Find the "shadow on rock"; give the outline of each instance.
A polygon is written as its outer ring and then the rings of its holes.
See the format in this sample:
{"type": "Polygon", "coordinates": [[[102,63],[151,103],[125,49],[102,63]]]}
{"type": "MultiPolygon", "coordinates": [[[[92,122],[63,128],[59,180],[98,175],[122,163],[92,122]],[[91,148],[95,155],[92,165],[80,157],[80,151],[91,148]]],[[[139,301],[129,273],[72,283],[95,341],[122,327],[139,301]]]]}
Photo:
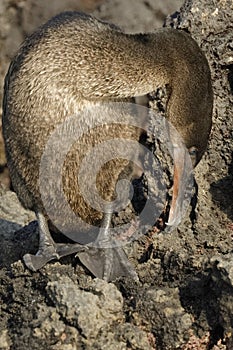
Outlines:
{"type": "Polygon", "coordinates": [[[38,226],[36,221],[33,221],[28,225],[24,227],[20,228],[20,226],[16,223],[0,219],[0,226],[3,227],[9,228],[10,232],[4,235],[4,236],[1,240],[0,263],[0,268],[5,267],[9,267],[13,263],[21,259],[22,259],[23,255],[30,252],[30,253],[35,254],[38,248],[39,239],[38,234],[38,226]]]}
{"type": "Polygon", "coordinates": [[[232,160],[230,166],[229,165],[228,175],[222,179],[218,181],[212,183],[210,187],[210,192],[212,196],[213,201],[220,207],[220,209],[226,213],[230,220],[233,220],[233,200],[232,202],[233,194],[233,152],[232,155],[232,160]]]}
{"type": "Polygon", "coordinates": [[[227,274],[224,264],[220,261],[222,257],[219,261],[215,260],[213,270],[206,271],[206,273],[198,274],[183,287],[179,288],[181,304],[187,313],[192,314],[194,319],[193,325],[195,330],[200,338],[203,336],[203,330],[209,329],[210,336],[210,340],[208,345],[208,349],[212,349],[212,347],[218,343],[218,341],[225,339],[229,342],[229,338],[233,324],[233,288],[232,284],[224,280],[227,274]]]}

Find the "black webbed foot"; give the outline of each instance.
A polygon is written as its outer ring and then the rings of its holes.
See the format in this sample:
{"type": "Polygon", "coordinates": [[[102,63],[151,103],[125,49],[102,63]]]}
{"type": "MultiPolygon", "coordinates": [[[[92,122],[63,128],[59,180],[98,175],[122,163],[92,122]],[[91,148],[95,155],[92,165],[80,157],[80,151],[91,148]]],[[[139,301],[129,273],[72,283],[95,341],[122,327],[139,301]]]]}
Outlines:
{"type": "Polygon", "coordinates": [[[83,265],[88,268],[93,275],[99,278],[103,279],[107,281],[112,281],[119,277],[126,276],[133,278],[134,280],[138,280],[137,274],[133,267],[129,261],[122,247],[116,246],[116,244],[110,235],[110,226],[112,214],[111,211],[105,213],[101,228],[97,239],[88,250],[84,252],[80,252],[76,254],[80,260],[83,265]]]}
{"type": "Polygon", "coordinates": [[[25,254],[23,257],[24,262],[27,267],[32,271],[36,271],[38,270],[45,265],[46,265],[46,263],[54,259],[59,259],[58,255],[56,253],[48,255],[44,253],[39,254],[37,253],[36,255],[30,254],[25,254]]]}
{"type": "Polygon", "coordinates": [[[122,248],[91,248],[85,252],[80,252],[76,254],[80,260],[83,265],[88,268],[89,271],[95,276],[99,278],[103,279],[107,281],[112,281],[119,277],[128,276],[135,280],[139,280],[136,272],[131,264],[128,260],[127,256],[122,248]]]}
{"type": "Polygon", "coordinates": [[[78,244],[65,244],[59,243],[57,244],[53,244],[53,246],[49,246],[45,247],[48,249],[39,250],[36,255],[30,254],[24,254],[23,259],[25,264],[30,270],[35,271],[39,270],[42,267],[52,260],[58,260],[63,257],[77,252],[87,250],[88,248],[82,245],[78,244]]]}
{"type": "Polygon", "coordinates": [[[63,257],[71,254],[76,253],[79,251],[84,251],[88,249],[88,248],[84,246],[77,243],[72,244],[64,243],[55,243],[52,238],[45,217],[40,213],[36,213],[37,217],[39,226],[39,249],[36,255],[30,254],[24,254],[23,259],[25,264],[30,270],[34,271],[38,270],[52,260],[58,260],[63,257]]]}
{"type": "Polygon", "coordinates": [[[52,260],[58,260],[62,257],[75,253],[86,268],[97,277],[107,281],[111,281],[119,277],[128,276],[138,281],[138,277],[133,267],[129,261],[123,249],[116,244],[110,235],[110,231],[111,213],[106,213],[104,219],[99,235],[96,241],[87,247],[87,246],[76,243],[55,243],[52,238],[45,218],[41,213],[37,213],[37,217],[39,226],[39,249],[36,255],[30,254],[24,254],[23,259],[26,265],[31,270],[35,272],[52,260]]]}

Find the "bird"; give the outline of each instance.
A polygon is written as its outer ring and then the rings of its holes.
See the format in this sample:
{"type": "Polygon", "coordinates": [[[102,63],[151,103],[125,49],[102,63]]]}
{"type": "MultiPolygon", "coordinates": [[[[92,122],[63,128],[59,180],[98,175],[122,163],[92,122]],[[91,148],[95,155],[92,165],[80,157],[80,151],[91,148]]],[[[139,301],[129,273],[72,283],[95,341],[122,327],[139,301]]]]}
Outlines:
{"type": "MultiPolygon", "coordinates": [[[[36,255],[26,253],[23,258],[27,267],[33,271],[37,271],[49,261],[76,252],[81,261],[95,276],[109,281],[125,274],[137,280],[136,270],[130,264],[122,247],[104,246],[104,242],[108,241],[112,215],[111,203],[116,197],[116,184],[123,172],[129,179],[135,171],[131,161],[120,158],[109,160],[99,169],[96,184],[100,195],[107,204],[104,211],[92,207],[86,202],[76,178],[82,161],[91,149],[102,142],[116,138],[139,141],[143,128],[116,124],[114,114],[108,104],[119,102],[131,101],[139,96],[144,96],[162,86],[167,86],[169,93],[165,114],[166,119],[173,125],[181,136],[193,160],[193,166],[197,165],[206,150],[212,123],[213,95],[210,70],[206,57],[194,39],[186,32],[171,28],[157,29],[150,33],[129,34],[113,24],[105,22],[85,13],[69,11],[56,15],[25,39],[12,61],[5,79],[2,122],[7,161],[13,187],[22,205],[36,213],[39,229],[39,247],[36,255]],[[72,211],[82,219],[75,227],[80,238],[80,242],[72,243],[55,243],[51,235],[52,221],[47,212],[41,194],[39,180],[44,151],[51,135],[57,132],[57,147],[42,172],[48,204],[54,208],[56,220],[62,225],[69,227],[68,216],[60,200],[56,200],[56,177],[46,177],[52,167],[60,162],[59,154],[64,148],[63,136],[75,122],[75,129],[80,131],[79,139],[66,155],[62,169],[62,182],[64,195],[72,211]],[[85,224],[96,226],[101,234],[95,238],[97,248],[87,246],[81,242],[90,239],[85,224]],[[110,113],[110,125],[96,125],[88,129],[91,118],[100,119],[110,113]],[[95,108],[102,111],[95,117],[95,108]],[[71,115],[75,117],[72,122],[68,122],[71,115]]],[[[184,156],[179,147],[174,147],[174,174],[173,197],[168,221],[170,225],[175,219],[175,209],[183,170],[182,160],[184,156]]],[[[83,175],[84,182],[92,176],[89,172],[83,175]]]]}

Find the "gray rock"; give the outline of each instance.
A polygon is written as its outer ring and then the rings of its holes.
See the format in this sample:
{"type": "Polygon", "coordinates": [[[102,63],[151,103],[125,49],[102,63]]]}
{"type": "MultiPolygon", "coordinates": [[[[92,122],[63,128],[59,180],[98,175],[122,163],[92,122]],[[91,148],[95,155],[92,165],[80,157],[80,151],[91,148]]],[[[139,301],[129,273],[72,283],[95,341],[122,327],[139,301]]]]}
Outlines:
{"type": "Polygon", "coordinates": [[[160,289],[156,288],[150,288],[144,292],[136,302],[137,306],[137,312],[144,322],[150,324],[147,326],[151,331],[151,332],[156,334],[157,343],[159,343],[161,348],[172,349],[180,347],[187,340],[188,332],[192,326],[192,318],[190,314],[186,313],[180,302],[179,288],[164,288],[160,289]]]}
{"type": "MultiPolygon", "coordinates": [[[[233,254],[231,253],[229,253],[225,255],[218,255],[214,256],[211,258],[211,262],[216,265],[216,269],[220,275],[222,280],[226,283],[231,287],[233,288],[233,254]]],[[[214,279],[217,280],[220,278],[218,277],[214,279]]]]}
{"type": "Polygon", "coordinates": [[[184,0],[177,0],[173,1],[167,0],[159,0],[155,1],[151,0],[147,1],[135,0],[107,0],[94,11],[95,15],[103,20],[113,23],[124,29],[125,31],[130,33],[141,32],[149,32],[154,30],[154,29],[162,26],[167,14],[178,11],[184,0]]]}
{"type": "Polygon", "coordinates": [[[68,323],[77,328],[78,328],[84,337],[90,340],[96,338],[98,334],[102,329],[109,328],[113,322],[119,322],[123,320],[123,299],[121,294],[113,284],[97,279],[93,280],[86,286],[86,290],[79,290],[77,284],[73,282],[70,278],[65,276],[56,281],[48,283],[47,288],[48,295],[56,307],[59,313],[61,313],[62,317],[66,319],[68,323]]]}

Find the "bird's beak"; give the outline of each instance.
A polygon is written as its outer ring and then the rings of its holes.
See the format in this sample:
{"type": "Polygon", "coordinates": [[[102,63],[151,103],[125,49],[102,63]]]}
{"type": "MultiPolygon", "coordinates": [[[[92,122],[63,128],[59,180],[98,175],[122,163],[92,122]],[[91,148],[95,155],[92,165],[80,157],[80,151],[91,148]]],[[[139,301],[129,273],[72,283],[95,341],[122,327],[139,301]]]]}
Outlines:
{"type": "Polygon", "coordinates": [[[174,147],[174,151],[173,155],[174,163],[173,187],[172,201],[168,220],[167,225],[172,226],[177,226],[181,221],[184,214],[185,209],[185,204],[186,193],[190,186],[190,182],[193,181],[192,176],[192,171],[193,169],[191,160],[188,152],[185,147],[181,147],[177,146],[179,147],[174,147]]]}

